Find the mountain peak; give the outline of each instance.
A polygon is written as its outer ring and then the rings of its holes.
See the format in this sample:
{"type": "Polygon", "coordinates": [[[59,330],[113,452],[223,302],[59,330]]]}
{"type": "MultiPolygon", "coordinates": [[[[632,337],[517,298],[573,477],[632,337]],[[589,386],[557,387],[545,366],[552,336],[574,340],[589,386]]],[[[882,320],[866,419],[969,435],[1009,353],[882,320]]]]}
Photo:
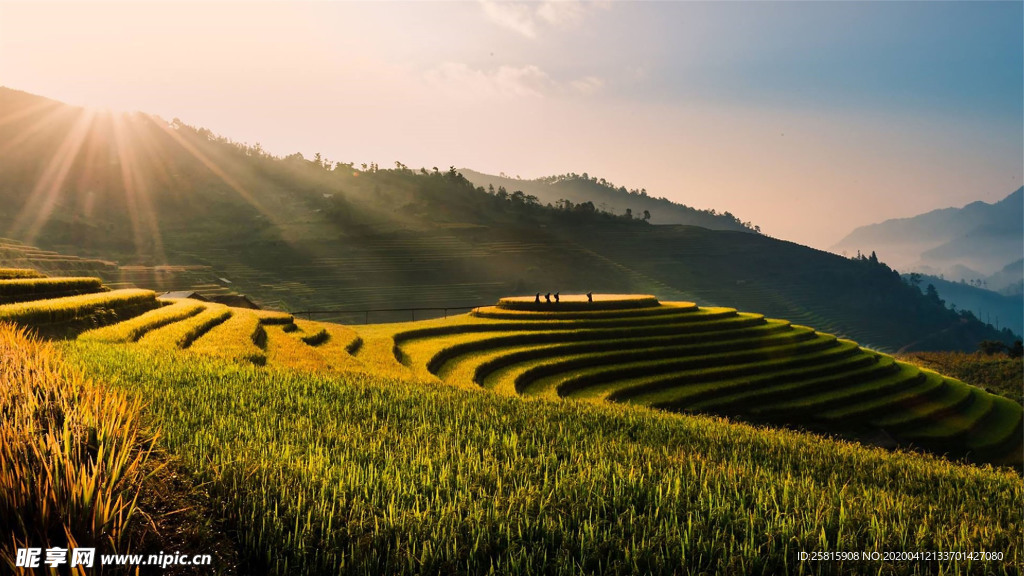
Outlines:
{"type": "Polygon", "coordinates": [[[904,271],[919,269],[938,270],[950,273],[960,266],[990,274],[1021,258],[1021,238],[1024,233],[1024,186],[994,204],[976,200],[960,208],[942,208],[909,218],[892,219],[857,228],[833,247],[833,251],[875,251],[882,260],[904,271]]]}

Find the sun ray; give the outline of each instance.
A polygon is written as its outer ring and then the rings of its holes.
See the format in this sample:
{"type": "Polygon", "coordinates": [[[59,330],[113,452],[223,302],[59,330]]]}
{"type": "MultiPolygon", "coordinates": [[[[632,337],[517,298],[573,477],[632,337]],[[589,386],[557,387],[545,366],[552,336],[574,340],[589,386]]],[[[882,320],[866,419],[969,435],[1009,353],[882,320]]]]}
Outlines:
{"type": "Polygon", "coordinates": [[[4,154],[21,144],[44,128],[54,124],[59,117],[64,116],[74,112],[65,107],[59,107],[53,109],[46,113],[18,134],[0,146],[0,154],[4,154]]]}
{"type": "Polygon", "coordinates": [[[13,122],[42,111],[46,109],[52,109],[51,114],[56,111],[60,106],[59,102],[45,100],[23,108],[13,113],[0,117],[0,127],[13,122]]]}
{"type": "Polygon", "coordinates": [[[232,177],[208,158],[204,154],[167,124],[159,122],[154,123],[178,144],[226,184],[268,220],[276,225],[280,225],[279,219],[275,213],[266,208],[247,190],[232,177]]]}
{"type": "Polygon", "coordinates": [[[163,186],[162,191],[176,197],[180,195],[181,186],[174,185],[179,180],[173,173],[167,149],[159,144],[153,136],[153,129],[157,123],[163,121],[157,117],[144,115],[138,119],[143,125],[135,130],[137,136],[136,143],[143,160],[152,173],[151,178],[163,186]]]}
{"type": "Polygon", "coordinates": [[[162,264],[166,263],[162,237],[150,196],[150,189],[148,179],[143,172],[135,150],[138,145],[139,135],[126,121],[122,114],[113,114],[111,118],[115,145],[120,165],[120,171],[128,211],[131,222],[137,256],[144,256],[147,245],[152,242],[152,258],[155,264],[162,264]]]}
{"type": "Polygon", "coordinates": [[[71,129],[60,146],[54,154],[44,172],[32,190],[9,232],[8,236],[19,238],[29,243],[33,243],[52,213],[60,197],[61,190],[67,178],[69,172],[93,124],[95,113],[89,110],[82,110],[71,129]]]}

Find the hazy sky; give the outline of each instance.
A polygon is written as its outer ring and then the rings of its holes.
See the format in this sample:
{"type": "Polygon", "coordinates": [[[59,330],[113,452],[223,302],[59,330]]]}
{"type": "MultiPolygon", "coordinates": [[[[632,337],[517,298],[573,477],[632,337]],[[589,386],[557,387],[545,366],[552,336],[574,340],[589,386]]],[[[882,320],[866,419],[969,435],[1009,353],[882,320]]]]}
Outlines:
{"type": "Polygon", "coordinates": [[[0,0],[0,84],[77,104],[150,112],[209,128],[234,140],[260,144],[275,154],[322,152],[329,160],[446,167],[450,165],[530,177],[582,171],[697,207],[731,211],[776,236],[826,249],[857,225],[977,200],[996,201],[1021,186],[1024,175],[1024,4],[1017,2],[394,2],[10,2],[0,0]]]}

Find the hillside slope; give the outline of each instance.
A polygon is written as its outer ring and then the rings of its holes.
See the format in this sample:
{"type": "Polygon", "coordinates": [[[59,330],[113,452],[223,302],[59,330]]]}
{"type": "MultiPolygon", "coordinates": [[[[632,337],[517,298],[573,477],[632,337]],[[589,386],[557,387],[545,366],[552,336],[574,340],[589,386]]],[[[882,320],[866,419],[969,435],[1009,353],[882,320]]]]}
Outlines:
{"type": "Polygon", "coordinates": [[[958,309],[969,311],[983,321],[999,327],[1006,327],[1018,334],[1024,334],[1024,298],[1019,294],[1011,296],[1005,295],[963,282],[953,282],[933,276],[921,275],[918,287],[925,293],[929,284],[935,286],[939,297],[945,300],[947,305],[955,304],[958,309]]]}
{"type": "Polygon", "coordinates": [[[716,230],[753,231],[754,225],[749,223],[744,224],[729,212],[719,213],[712,209],[700,210],[662,198],[656,198],[648,195],[646,190],[628,190],[587,174],[571,174],[528,180],[486,174],[463,168],[459,170],[475,186],[503,188],[510,194],[517,191],[536,196],[541,204],[564,205],[566,200],[573,204],[591,203],[599,210],[621,215],[630,210],[634,218],[643,218],[645,209],[650,215],[649,223],[654,224],[670,224],[693,225],[716,230]]]}
{"type": "Polygon", "coordinates": [[[1016,402],[860,347],[855,343],[803,326],[729,308],[699,307],[689,302],[660,302],[652,296],[593,295],[593,303],[581,295],[566,296],[559,302],[536,302],[530,297],[502,299],[497,306],[477,308],[470,315],[425,322],[356,327],[364,342],[357,356],[368,367],[395,371],[396,360],[418,377],[468,388],[482,387],[501,394],[635,404],[673,411],[719,414],[757,422],[798,427],[858,438],[921,447],[934,452],[986,462],[1021,464],[1024,412],[1016,402]]]}
{"type": "Polygon", "coordinates": [[[1013,338],[934,306],[886,270],[756,234],[680,226],[652,226],[640,220],[599,213],[592,205],[548,209],[524,198],[502,198],[472,184],[456,171],[413,170],[399,164],[392,169],[292,156],[276,159],[255,146],[238,145],[202,129],[141,114],[112,115],[75,108],[13,90],[0,89],[0,143],[0,235],[13,239],[4,246],[39,246],[41,250],[117,262],[117,269],[96,272],[109,282],[173,289],[232,289],[270,306],[290,310],[356,310],[316,316],[345,322],[386,321],[443,314],[441,308],[482,305],[507,294],[557,291],[646,292],[705,305],[723,302],[809,323],[890,351],[908,346],[973,350],[979,340],[1013,338]],[[437,311],[362,312],[369,309],[436,307],[437,311]]]}
{"type": "Polygon", "coordinates": [[[528,401],[447,386],[428,386],[368,375],[317,375],[198,359],[183,363],[179,353],[75,341],[65,350],[88,373],[147,403],[149,420],[163,431],[161,443],[202,481],[245,562],[239,573],[282,574],[611,574],[878,574],[978,573],[1008,575],[1019,572],[1022,486],[1017,472],[947,462],[934,457],[873,449],[807,434],[751,427],[702,416],[681,417],[634,407],[528,401]],[[916,550],[976,550],[994,553],[976,560],[801,562],[794,551],[884,552],[916,550]]]}
{"type": "Polygon", "coordinates": [[[940,453],[982,461],[1021,464],[1020,438],[1024,418],[1020,405],[932,372],[927,372],[810,328],[721,307],[700,307],[690,302],[661,303],[653,295],[570,295],[503,298],[497,306],[475,308],[470,314],[430,321],[349,327],[298,320],[284,312],[238,308],[191,299],[156,299],[149,290],[108,291],[96,278],[41,277],[26,269],[0,269],[0,318],[54,337],[76,336],[81,340],[220,358],[247,365],[283,367],[320,373],[367,372],[416,380],[445,381],[463,388],[483,387],[507,394],[633,403],[665,409],[715,413],[860,437],[881,435],[940,453]]]}
{"type": "MultiPolygon", "coordinates": [[[[950,379],[902,364],[804,327],[726,309],[701,309],[689,303],[659,303],[653,296],[591,295],[562,296],[559,303],[535,303],[531,297],[509,299],[452,319],[350,328],[294,320],[290,315],[179,299],[121,316],[60,346],[75,367],[48,361],[46,368],[58,374],[83,372],[130,398],[117,422],[141,421],[175,463],[178,491],[201,491],[219,535],[189,542],[206,552],[224,544],[241,559],[240,573],[290,574],[441,573],[498,571],[509,574],[614,574],[700,572],[773,574],[806,567],[792,548],[880,552],[908,546],[990,551],[969,564],[952,557],[934,562],[900,562],[897,575],[963,570],[1012,575],[1019,565],[1021,482],[1014,470],[972,466],[923,455],[872,449],[811,434],[750,426],[695,414],[683,418],[630,405],[655,392],[691,397],[686,409],[749,416],[771,413],[796,425],[832,422],[831,432],[850,430],[838,422],[882,425],[905,441],[954,455],[1019,465],[1021,406],[950,379]],[[479,389],[499,391],[584,398],[603,385],[609,402],[528,402],[479,389]],[[639,358],[644,376],[662,378],[658,390],[629,376],[639,358]],[[430,385],[440,377],[454,386],[430,385]]],[[[48,318],[18,315],[23,304],[38,310],[60,309],[53,286],[77,281],[5,269],[0,291],[22,294],[22,302],[0,305],[0,317],[35,327],[48,318]]],[[[887,563],[863,560],[805,564],[808,571],[821,574],[878,573],[887,563]]],[[[3,517],[21,518],[39,505],[31,488],[3,517]]],[[[61,516],[66,525],[90,524],[95,516],[75,509],[61,516]]],[[[42,373],[15,362],[6,367],[30,380],[42,373]]],[[[0,322],[0,340],[15,332],[0,322]]],[[[3,544],[0,560],[14,552],[3,544]]]]}

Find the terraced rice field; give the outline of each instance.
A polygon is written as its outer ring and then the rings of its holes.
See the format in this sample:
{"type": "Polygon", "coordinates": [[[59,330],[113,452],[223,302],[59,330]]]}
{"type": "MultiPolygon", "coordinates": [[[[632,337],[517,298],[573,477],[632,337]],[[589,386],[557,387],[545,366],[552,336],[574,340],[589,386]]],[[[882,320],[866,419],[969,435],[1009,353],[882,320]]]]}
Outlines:
{"type": "Polygon", "coordinates": [[[158,306],[154,291],[134,289],[110,290],[104,287],[100,279],[87,277],[46,278],[32,270],[4,268],[0,270],[0,320],[31,327],[44,332],[71,333],[128,319],[158,306]]]}
{"type": "Polygon", "coordinates": [[[1022,410],[1020,404],[939,374],[919,368],[814,329],[727,308],[699,307],[691,303],[659,303],[651,297],[598,296],[592,304],[578,296],[562,298],[562,303],[534,303],[534,298],[503,299],[497,306],[475,309],[471,314],[444,320],[356,328],[366,341],[357,357],[368,365],[397,370],[399,365],[421,379],[444,381],[457,386],[485,388],[502,394],[638,404],[671,411],[712,413],[757,422],[788,425],[897,443],[979,461],[1018,465],[1022,460],[1022,410]]]}
{"type": "Polygon", "coordinates": [[[291,314],[275,311],[244,309],[187,299],[158,299],[153,291],[136,289],[109,290],[98,278],[48,278],[31,269],[0,268],[0,321],[9,321],[54,336],[78,336],[81,340],[113,344],[136,344],[142,347],[175,350],[263,366],[269,361],[276,366],[312,371],[342,372],[361,369],[361,364],[350,355],[361,342],[352,330],[343,326],[294,320],[291,314]]]}
{"type": "Polygon", "coordinates": [[[288,313],[273,311],[245,309],[187,299],[161,299],[162,307],[120,323],[88,331],[79,336],[80,340],[113,343],[133,343],[144,348],[180,351],[261,366],[269,364],[276,367],[318,372],[345,372],[361,369],[361,364],[349,353],[358,346],[359,339],[351,329],[343,326],[296,320],[288,313]]]}
{"type": "Polygon", "coordinates": [[[93,278],[30,278],[28,272],[11,272],[16,278],[0,280],[0,294],[20,294],[25,301],[0,305],[0,318],[44,330],[72,327],[89,328],[80,339],[188,352],[246,363],[317,372],[364,371],[527,397],[635,404],[675,412],[701,412],[766,423],[792,426],[917,447],[952,456],[1003,464],[1021,464],[1023,419],[1020,404],[939,374],[904,363],[846,340],[785,321],[723,307],[702,307],[686,302],[661,303],[652,295],[596,295],[591,303],[583,295],[565,295],[560,302],[535,302],[534,297],[507,298],[466,315],[429,321],[351,327],[293,319],[288,313],[234,308],[190,300],[157,300],[152,291],[131,289],[109,291],[93,278]],[[66,289],[92,291],[83,295],[50,297],[66,289]]]}
{"type": "MultiPolygon", "coordinates": [[[[42,271],[56,274],[109,273],[117,270],[117,265],[110,261],[72,256],[49,250],[44,250],[9,238],[0,238],[0,260],[7,265],[24,269],[29,269],[33,272],[42,271]]],[[[4,279],[1,272],[0,279],[4,279]]]]}

